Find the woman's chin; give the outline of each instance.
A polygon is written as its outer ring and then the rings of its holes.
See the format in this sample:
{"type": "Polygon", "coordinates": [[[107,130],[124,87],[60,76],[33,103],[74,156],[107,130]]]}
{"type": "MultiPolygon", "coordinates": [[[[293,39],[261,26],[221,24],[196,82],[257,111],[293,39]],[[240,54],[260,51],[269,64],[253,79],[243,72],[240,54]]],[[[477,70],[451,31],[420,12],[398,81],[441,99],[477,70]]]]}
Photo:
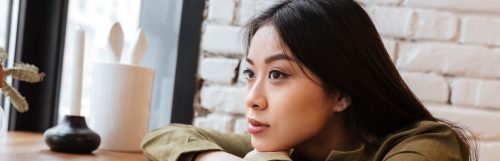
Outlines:
{"type": "Polygon", "coordinates": [[[281,151],[290,149],[290,147],[288,147],[276,144],[273,144],[273,140],[267,141],[260,139],[254,139],[253,137],[251,143],[253,147],[256,151],[263,152],[270,152],[281,151]]]}

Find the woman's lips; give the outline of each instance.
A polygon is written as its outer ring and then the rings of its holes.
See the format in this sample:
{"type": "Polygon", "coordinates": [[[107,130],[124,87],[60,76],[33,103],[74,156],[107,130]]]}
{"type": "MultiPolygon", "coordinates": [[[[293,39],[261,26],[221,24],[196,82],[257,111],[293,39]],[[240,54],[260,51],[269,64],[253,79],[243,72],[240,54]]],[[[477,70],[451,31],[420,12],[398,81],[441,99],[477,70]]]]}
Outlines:
{"type": "Polygon", "coordinates": [[[265,124],[258,121],[254,119],[248,119],[249,126],[248,127],[248,132],[252,134],[257,134],[265,130],[269,127],[271,127],[267,124],[265,124]]]}

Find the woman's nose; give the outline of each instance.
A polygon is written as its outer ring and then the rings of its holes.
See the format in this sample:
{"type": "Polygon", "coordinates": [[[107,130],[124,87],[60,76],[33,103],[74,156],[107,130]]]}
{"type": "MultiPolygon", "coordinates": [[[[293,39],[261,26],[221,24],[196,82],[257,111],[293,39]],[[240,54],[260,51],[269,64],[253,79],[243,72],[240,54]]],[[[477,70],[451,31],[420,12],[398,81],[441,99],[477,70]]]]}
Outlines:
{"type": "Polygon", "coordinates": [[[245,103],[246,107],[255,110],[263,110],[267,108],[267,102],[265,92],[264,84],[259,81],[258,81],[253,84],[248,84],[247,87],[245,103]]]}

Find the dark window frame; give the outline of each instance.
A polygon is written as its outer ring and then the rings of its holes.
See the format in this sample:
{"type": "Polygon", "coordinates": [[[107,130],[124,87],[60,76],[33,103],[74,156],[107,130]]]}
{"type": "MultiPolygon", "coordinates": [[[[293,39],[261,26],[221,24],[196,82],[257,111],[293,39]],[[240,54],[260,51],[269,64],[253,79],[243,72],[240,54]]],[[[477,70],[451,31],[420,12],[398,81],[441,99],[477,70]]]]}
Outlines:
{"type": "Polygon", "coordinates": [[[177,64],[183,64],[176,67],[175,80],[172,110],[171,123],[178,123],[191,124],[194,117],[194,95],[196,91],[196,76],[200,49],[201,33],[203,19],[203,13],[205,4],[205,0],[184,0],[183,4],[180,31],[178,42],[178,49],[177,64]]]}
{"type": "Polygon", "coordinates": [[[17,29],[17,33],[9,33],[16,34],[15,62],[22,62],[32,64],[38,66],[40,71],[47,74],[43,82],[36,84],[32,84],[15,81],[13,83],[14,87],[25,96],[31,108],[26,113],[19,113],[12,107],[9,114],[9,130],[24,131],[36,131],[41,132],[53,126],[57,123],[57,119],[59,100],[59,92],[61,79],[65,37],[68,0],[59,0],[37,1],[21,0],[19,6],[19,13],[17,29]]]}

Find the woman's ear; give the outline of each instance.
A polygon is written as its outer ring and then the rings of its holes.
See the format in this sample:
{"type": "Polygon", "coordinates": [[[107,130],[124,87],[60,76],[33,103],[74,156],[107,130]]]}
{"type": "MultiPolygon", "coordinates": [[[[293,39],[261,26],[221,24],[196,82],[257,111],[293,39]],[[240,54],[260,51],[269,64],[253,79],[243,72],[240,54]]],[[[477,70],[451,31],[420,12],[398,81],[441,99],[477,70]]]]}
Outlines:
{"type": "Polygon", "coordinates": [[[345,96],[339,95],[335,105],[334,106],[334,112],[341,112],[348,108],[351,104],[351,98],[347,96],[345,96]]]}

